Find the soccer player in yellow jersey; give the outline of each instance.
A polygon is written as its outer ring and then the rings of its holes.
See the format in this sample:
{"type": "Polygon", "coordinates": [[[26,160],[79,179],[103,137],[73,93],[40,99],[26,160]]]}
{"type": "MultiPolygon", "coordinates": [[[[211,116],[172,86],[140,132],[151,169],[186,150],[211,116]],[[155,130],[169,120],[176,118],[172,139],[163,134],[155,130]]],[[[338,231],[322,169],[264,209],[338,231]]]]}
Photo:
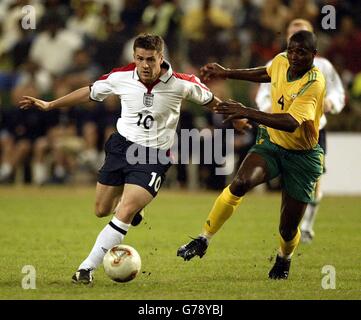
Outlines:
{"type": "MultiPolygon", "coordinates": [[[[326,93],[324,101],[324,115],[320,118],[319,135],[318,143],[324,151],[326,157],[327,149],[327,133],[325,129],[327,122],[326,114],[337,114],[341,112],[345,105],[345,92],[340,77],[331,62],[325,58],[317,55],[314,60],[314,65],[321,71],[325,78],[326,82],[326,93]]],[[[306,243],[311,243],[314,237],[315,233],[313,229],[317,214],[323,195],[321,187],[322,178],[318,180],[315,189],[315,198],[313,202],[309,203],[306,209],[302,220],[300,224],[301,236],[301,242],[306,243]]],[[[271,83],[262,83],[259,87],[255,100],[259,110],[263,111],[270,112],[272,103],[271,96],[271,83]]],[[[305,30],[313,32],[313,26],[309,21],[297,18],[290,22],[286,30],[287,36],[287,41],[292,35],[298,31],[305,30]]],[[[325,167],[323,173],[325,173],[325,167]]]]}
{"type": "Polygon", "coordinates": [[[270,279],[287,279],[292,255],[300,240],[300,231],[298,227],[308,203],[314,199],[314,187],[323,170],[323,151],[318,144],[318,128],[323,109],[325,90],[325,80],[321,72],[312,64],[317,51],[317,43],[316,36],[308,31],[299,31],[290,38],[286,53],[282,53],[276,56],[269,67],[263,67],[247,69],[226,69],[215,63],[204,66],[201,71],[205,79],[216,78],[247,80],[257,82],[271,82],[272,108],[272,113],[267,113],[246,107],[241,103],[231,100],[218,103],[214,111],[228,116],[225,121],[240,119],[248,119],[258,122],[260,126],[256,142],[242,163],[231,184],[225,188],[215,202],[204,225],[202,233],[195,239],[179,248],[177,254],[187,261],[197,255],[201,257],[205,254],[210,240],[237,208],[245,194],[254,187],[280,175],[282,179],[282,199],[279,229],[280,237],[280,246],[275,263],[269,274],[270,279]]]}

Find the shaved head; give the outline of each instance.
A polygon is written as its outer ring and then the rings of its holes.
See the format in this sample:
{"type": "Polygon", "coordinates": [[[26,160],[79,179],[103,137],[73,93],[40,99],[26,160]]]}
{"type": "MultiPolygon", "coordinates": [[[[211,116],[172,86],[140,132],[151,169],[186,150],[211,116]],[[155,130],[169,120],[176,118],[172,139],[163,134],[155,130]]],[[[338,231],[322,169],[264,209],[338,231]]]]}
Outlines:
{"type": "Polygon", "coordinates": [[[304,30],[302,30],[295,33],[290,37],[289,42],[289,43],[294,42],[296,42],[300,44],[306,49],[311,51],[312,52],[316,52],[317,50],[317,39],[316,35],[312,32],[304,30]]]}

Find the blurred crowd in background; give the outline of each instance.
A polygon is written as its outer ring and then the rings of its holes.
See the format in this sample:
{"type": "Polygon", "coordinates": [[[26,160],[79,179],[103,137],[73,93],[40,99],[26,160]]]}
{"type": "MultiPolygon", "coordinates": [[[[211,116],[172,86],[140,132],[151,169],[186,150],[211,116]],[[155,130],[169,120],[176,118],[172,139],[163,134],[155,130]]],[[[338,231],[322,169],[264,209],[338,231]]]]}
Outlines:
{"type": "MultiPolygon", "coordinates": [[[[62,96],[76,89],[90,84],[112,69],[133,62],[133,38],[142,31],[162,35],[166,44],[166,59],[170,61],[174,71],[199,75],[199,67],[208,62],[217,62],[227,67],[242,68],[264,65],[286,47],[286,26],[292,19],[301,18],[309,20],[313,25],[319,40],[319,54],[329,59],[333,63],[341,78],[347,94],[346,106],[341,114],[328,117],[327,131],[361,131],[361,13],[360,1],[283,0],[67,0],[1,0],[0,5],[0,183],[30,183],[38,185],[76,183],[93,183],[104,156],[103,143],[115,129],[115,124],[120,112],[119,98],[108,98],[102,103],[91,102],[86,105],[45,112],[37,110],[20,110],[17,105],[22,96],[29,95],[48,100],[62,96]],[[336,29],[322,29],[322,19],[326,16],[320,11],[324,5],[332,5],[336,10],[336,29]],[[36,29],[25,29],[22,24],[25,5],[30,5],[35,9],[36,29]]],[[[238,100],[251,107],[255,107],[255,96],[259,85],[246,82],[227,80],[206,83],[219,98],[238,100]]],[[[182,107],[179,129],[225,128],[221,116],[208,113],[199,106],[185,103],[182,107]]],[[[198,187],[209,189],[222,189],[229,178],[222,176],[214,177],[215,164],[201,164],[196,171],[198,187]]],[[[176,165],[169,175],[168,186],[186,188],[189,184],[189,171],[186,165],[176,165]]],[[[241,161],[254,139],[256,128],[244,134],[236,134],[235,151],[241,161]]]]}

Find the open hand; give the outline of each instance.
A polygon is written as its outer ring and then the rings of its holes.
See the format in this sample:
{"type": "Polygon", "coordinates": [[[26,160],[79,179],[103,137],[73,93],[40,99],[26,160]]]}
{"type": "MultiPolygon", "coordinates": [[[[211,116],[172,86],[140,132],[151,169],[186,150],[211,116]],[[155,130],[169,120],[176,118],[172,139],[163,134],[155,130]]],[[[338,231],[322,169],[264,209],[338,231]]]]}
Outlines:
{"type": "Polygon", "coordinates": [[[229,115],[224,121],[223,119],[223,123],[230,121],[230,120],[239,119],[245,118],[246,114],[247,107],[245,107],[242,103],[235,101],[231,99],[226,100],[228,101],[224,101],[217,103],[213,110],[215,113],[229,115]]]}
{"type": "Polygon", "coordinates": [[[21,102],[20,100],[19,105],[21,109],[38,108],[38,109],[46,111],[50,109],[50,102],[44,101],[33,97],[27,96],[23,96],[21,102]]]}
{"type": "Polygon", "coordinates": [[[225,79],[226,77],[226,69],[220,65],[216,63],[209,63],[200,68],[201,77],[205,80],[203,81],[208,81],[212,79],[216,79],[218,78],[225,79]]]}
{"type": "Polygon", "coordinates": [[[217,103],[215,107],[213,107],[213,111],[216,113],[225,114],[233,114],[241,111],[246,108],[243,104],[234,100],[230,99],[226,100],[228,101],[222,101],[217,103]]]}

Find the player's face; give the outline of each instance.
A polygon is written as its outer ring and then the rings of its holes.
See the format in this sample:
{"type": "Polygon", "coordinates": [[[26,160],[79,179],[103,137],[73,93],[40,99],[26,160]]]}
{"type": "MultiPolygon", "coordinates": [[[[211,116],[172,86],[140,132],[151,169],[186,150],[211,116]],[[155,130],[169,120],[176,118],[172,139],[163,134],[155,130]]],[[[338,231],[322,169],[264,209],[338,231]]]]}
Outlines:
{"type": "Polygon", "coordinates": [[[134,54],[134,59],[137,69],[140,80],[145,83],[151,83],[158,79],[161,73],[161,65],[163,62],[163,57],[162,53],[158,52],[155,50],[149,50],[141,48],[136,48],[134,54]]]}
{"type": "Polygon", "coordinates": [[[288,45],[287,52],[287,56],[290,64],[290,68],[292,72],[297,73],[299,73],[307,70],[311,68],[315,54],[315,52],[310,49],[306,47],[301,43],[295,42],[296,41],[291,41],[288,45]]]}

